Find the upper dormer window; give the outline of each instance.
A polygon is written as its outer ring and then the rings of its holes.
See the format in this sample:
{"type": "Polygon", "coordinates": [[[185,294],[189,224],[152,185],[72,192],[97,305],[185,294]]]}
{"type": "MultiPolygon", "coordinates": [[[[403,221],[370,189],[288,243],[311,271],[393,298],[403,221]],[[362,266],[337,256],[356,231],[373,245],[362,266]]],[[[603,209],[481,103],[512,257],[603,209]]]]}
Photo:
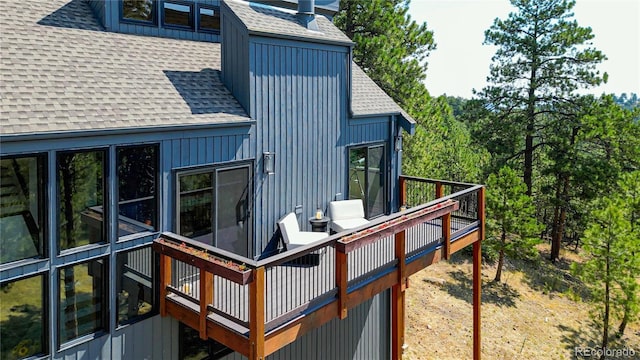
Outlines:
{"type": "Polygon", "coordinates": [[[212,7],[201,5],[198,12],[198,31],[214,32],[219,33],[220,29],[220,11],[219,7],[212,7]]]}
{"type": "Polygon", "coordinates": [[[156,0],[124,0],[122,3],[122,19],[127,20],[146,23],[151,24],[157,24],[155,13],[156,15],[156,0]]]}
{"type": "Polygon", "coordinates": [[[178,1],[164,1],[162,6],[163,26],[166,27],[171,27],[189,29],[193,29],[194,25],[193,12],[193,3],[190,3],[178,1]]]}

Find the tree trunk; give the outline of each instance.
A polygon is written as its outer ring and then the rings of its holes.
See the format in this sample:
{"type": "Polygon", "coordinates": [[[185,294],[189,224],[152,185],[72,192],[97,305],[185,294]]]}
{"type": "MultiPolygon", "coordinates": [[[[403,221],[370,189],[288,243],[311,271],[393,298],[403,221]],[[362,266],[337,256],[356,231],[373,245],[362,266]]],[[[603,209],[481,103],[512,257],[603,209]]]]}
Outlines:
{"type": "Polygon", "coordinates": [[[534,126],[533,125],[533,118],[527,126],[527,133],[525,139],[524,162],[524,174],[523,179],[527,187],[526,195],[532,196],[532,190],[533,156],[533,150],[534,152],[533,143],[534,138],[533,133],[534,126]]]}
{"type": "Polygon", "coordinates": [[[627,310],[625,307],[625,312],[621,324],[620,322],[619,328],[617,333],[617,337],[620,338],[623,336],[629,319],[627,310]]]}
{"type": "Polygon", "coordinates": [[[603,322],[603,331],[602,346],[603,354],[601,360],[605,358],[604,354],[606,349],[608,345],[609,333],[609,325],[610,303],[610,245],[610,239],[607,239],[606,252],[605,282],[605,310],[603,322]]]}
{"type": "Polygon", "coordinates": [[[503,268],[505,255],[504,249],[506,242],[506,233],[503,229],[501,236],[501,247],[499,251],[499,256],[496,274],[494,280],[496,282],[500,282],[501,280],[502,268],[503,268]]]}
{"type": "Polygon", "coordinates": [[[561,192],[561,180],[559,175],[556,181],[556,191],[555,195],[556,203],[554,206],[554,211],[552,227],[551,236],[551,242],[550,261],[555,262],[559,257],[560,243],[556,241],[558,238],[557,234],[559,226],[560,218],[560,206],[558,202],[561,192]]]}

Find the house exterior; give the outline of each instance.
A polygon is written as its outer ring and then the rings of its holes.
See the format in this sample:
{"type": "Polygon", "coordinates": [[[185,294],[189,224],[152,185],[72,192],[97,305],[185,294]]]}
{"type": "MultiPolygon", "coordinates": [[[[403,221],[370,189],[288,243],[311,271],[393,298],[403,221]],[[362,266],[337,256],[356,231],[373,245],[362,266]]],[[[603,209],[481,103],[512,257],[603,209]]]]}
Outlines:
{"type": "Polygon", "coordinates": [[[337,8],[337,1],[300,1],[300,7],[285,1],[266,4],[229,0],[122,1],[66,0],[21,2],[12,0],[0,2],[1,65],[0,152],[0,300],[1,358],[155,359],[236,358],[384,359],[401,355],[402,333],[399,329],[397,300],[403,296],[407,276],[390,279],[390,264],[401,273],[438,260],[424,260],[428,254],[447,254],[482,239],[482,188],[473,188],[476,222],[454,234],[447,214],[459,207],[459,199],[416,209],[416,221],[392,215],[408,202],[400,169],[402,132],[411,133],[416,123],[351,61],[352,42],[325,17],[337,8]],[[284,251],[276,222],[287,213],[296,213],[302,230],[311,231],[309,220],[319,210],[326,212],[330,201],[362,198],[366,215],[381,235],[393,220],[405,247],[404,230],[434,218],[440,232],[432,244],[417,229],[413,264],[401,254],[398,234],[385,232],[378,245],[363,248],[372,264],[347,268],[345,251],[355,247],[337,243],[358,233],[327,235],[327,242],[291,252],[284,251]],[[294,304],[288,286],[302,287],[308,276],[329,281],[325,288],[294,304]],[[228,264],[241,264],[247,276],[234,285],[211,256],[228,264]],[[322,259],[314,265],[291,266],[291,261],[314,255],[322,259]],[[282,305],[273,305],[271,295],[289,299],[282,305]],[[210,255],[204,263],[188,247],[210,255]],[[336,313],[319,317],[318,313],[335,307],[336,313]],[[354,299],[352,295],[366,290],[369,295],[354,299]]]}

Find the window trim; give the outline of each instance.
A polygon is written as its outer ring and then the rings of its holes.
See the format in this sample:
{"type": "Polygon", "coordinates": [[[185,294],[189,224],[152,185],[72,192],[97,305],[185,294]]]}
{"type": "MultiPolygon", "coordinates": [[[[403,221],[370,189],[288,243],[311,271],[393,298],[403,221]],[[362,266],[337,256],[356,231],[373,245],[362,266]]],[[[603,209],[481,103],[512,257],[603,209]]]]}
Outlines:
{"type": "Polygon", "coordinates": [[[382,148],[384,167],[382,175],[385,183],[383,188],[384,204],[384,208],[382,214],[371,216],[369,213],[368,195],[369,175],[369,164],[367,160],[365,170],[365,199],[362,199],[366,218],[370,220],[383,216],[389,212],[390,207],[389,190],[391,185],[389,179],[389,156],[387,152],[387,143],[383,142],[371,142],[373,143],[360,144],[347,147],[347,179],[346,183],[347,189],[346,188],[347,199],[352,199],[350,195],[350,176],[349,172],[350,168],[350,151],[358,149],[367,149],[367,159],[370,149],[380,147],[382,148]]]}
{"type": "Polygon", "coordinates": [[[25,275],[0,282],[2,285],[32,278],[37,276],[41,276],[42,298],[42,320],[41,318],[42,330],[41,338],[42,344],[42,352],[29,356],[29,358],[35,357],[36,358],[50,356],[50,345],[52,340],[50,330],[50,305],[51,289],[49,279],[50,278],[48,269],[44,271],[30,273],[25,275]]]}
{"type": "MultiPolygon", "coordinates": [[[[31,158],[35,158],[38,173],[37,184],[38,207],[37,214],[41,222],[35,224],[41,226],[40,236],[41,236],[38,252],[38,256],[31,257],[9,261],[5,263],[0,263],[0,268],[4,268],[11,264],[24,264],[24,261],[37,261],[49,258],[49,206],[50,202],[48,196],[49,182],[48,153],[29,153],[25,154],[15,154],[0,157],[1,160],[10,159],[31,158]]],[[[33,229],[29,229],[31,233],[33,229]]]]}
{"type": "Polygon", "coordinates": [[[55,248],[59,257],[75,252],[85,250],[88,248],[100,247],[111,243],[109,236],[111,232],[108,225],[111,217],[109,213],[110,209],[110,199],[109,176],[110,153],[109,148],[103,147],[98,147],[94,148],[85,148],[73,150],[64,150],[55,152],[55,166],[56,188],[52,191],[55,191],[55,203],[57,226],[55,232],[55,248]],[[61,207],[59,163],[59,158],[61,155],[75,153],[89,153],[92,152],[103,152],[102,177],[102,190],[103,194],[102,205],[103,222],[102,231],[102,242],[94,243],[90,243],[73,247],[62,249],[61,244],[61,220],[59,217],[61,207]]]}
{"type": "Polygon", "coordinates": [[[147,26],[153,26],[158,27],[158,0],[152,0],[153,5],[152,6],[152,20],[143,20],[127,18],[124,15],[124,1],[119,1],[119,19],[121,23],[125,23],[129,24],[147,26]]]}
{"type": "Polygon", "coordinates": [[[159,254],[151,249],[151,243],[142,245],[134,247],[126,248],[113,253],[111,256],[115,256],[115,262],[116,266],[115,273],[117,279],[119,270],[118,265],[118,255],[130,252],[141,250],[147,248],[151,250],[152,262],[151,290],[152,302],[152,309],[147,313],[127,320],[121,323],[118,319],[119,314],[118,313],[118,290],[117,283],[114,282],[113,287],[115,294],[116,303],[114,304],[115,328],[117,330],[121,329],[135,323],[142,321],[159,314],[160,293],[159,288],[160,262],[159,254]]]}
{"type": "Polygon", "coordinates": [[[161,25],[163,28],[170,29],[190,31],[194,31],[196,24],[194,11],[195,7],[193,2],[189,2],[178,0],[163,0],[160,7],[161,17],[161,25]],[[189,7],[189,11],[188,18],[189,25],[187,26],[183,25],[166,23],[165,6],[167,3],[189,7]]]}
{"type": "Polygon", "coordinates": [[[109,263],[112,256],[110,253],[103,256],[88,258],[84,258],[78,261],[65,263],[56,268],[56,282],[57,290],[56,308],[58,315],[56,319],[57,324],[55,329],[56,333],[57,347],[58,351],[62,351],[110,333],[111,326],[109,313],[111,309],[110,302],[111,295],[110,268],[109,263]],[[94,331],[68,340],[63,340],[61,334],[62,318],[59,314],[63,313],[61,298],[63,293],[59,290],[61,286],[61,272],[66,268],[86,264],[98,260],[103,260],[103,270],[104,280],[100,282],[101,291],[103,292],[102,298],[104,302],[100,314],[100,319],[103,325],[94,331]]]}
{"type": "Polygon", "coordinates": [[[201,27],[200,9],[204,9],[213,10],[215,15],[215,13],[220,13],[220,7],[211,5],[203,4],[198,3],[198,5],[196,11],[195,16],[197,20],[196,28],[198,32],[214,34],[219,34],[221,33],[221,29],[215,29],[205,28],[201,27]]]}
{"type": "MultiPolygon", "coordinates": [[[[178,235],[180,231],[180,177],[186,175],[191,175],[208,173],[212,173],[212,214],[215,214],[215,208],[217,205],[217,185],[215,182],[217,173],[221,171],[231,170],[245,168],[249,169],[249,182],[248,187],[252,193],[248,197],[249,201],[248,208],[251,215],[251,220],[249,225],[247,238],[247,258],[254,256],[255,250],[255,244],[252,242],[254,230],[253,217],[252,218],[254,202],[253,196],[255,195],[254,182],[255,172],[253,160],[243,160],[235,162],[228,162],[204,166],[200,166],[189,168],[180,168],[174,169],[174,191],[175,201],[174,208],[175,210],[173,224],[174,222],[174,230],[178,235]]],[[[212,235],[216,244],[217,242],[217,217],[213,216],[211,220],[212,224],[212,235]]]]}
{"type": "MultiPolygon", "coordinates": [[[[120,201],[120,192],[118,167],[119,163],[119,149],[125,149],[151,147],[155,147],[155,170],[154,174],[155,178],[156,193],[154,194],[155,200],[155,224],[152,229],[137,233],[121,236],[119,235],[119,231],[115,234],[116,242],[120,242],[135,239],[141,237],[147,236],[152,233],[157,233],[161,227],[160,220],[161,222],[161,168],[160,153],[161,151],[159,143],[140,143],[142,144],[119,145],[115,147],[115,195],[114,193],[116,206],[115,213],[118,218],[118,225],[120,220],[120,204],[127,202],[131,202],[139,199],[120,201]]],[[[117,224],[115,228],[119,228],[117,224]]],[[[145,227],[150,225],[145,225],[145,227]]]]}

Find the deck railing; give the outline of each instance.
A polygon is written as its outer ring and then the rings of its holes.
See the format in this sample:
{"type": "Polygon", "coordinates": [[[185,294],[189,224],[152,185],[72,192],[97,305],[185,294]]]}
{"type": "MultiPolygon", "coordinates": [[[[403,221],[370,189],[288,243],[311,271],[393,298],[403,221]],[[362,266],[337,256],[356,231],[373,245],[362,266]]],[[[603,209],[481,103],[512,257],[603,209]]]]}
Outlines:
{"type": "Polygon", "coordinates": [[[346,318],[349,309],[395,284],[406,284],[407,277],[434,262],[433,253],[439,251],[445,259],[453,252],[479,239],[478,231],[483,210],[483,187],[479,185],[456,183],[410,177],[400,177],[401,207],[399,211],[376,219],[361,227],[329,236],[312,244],[281,253],[263,260],[255,261],[170,233],[165,233],[152,245],[161,256],[161,314],[170,314],[186,324],[200,331],[200,337],[207,338],[216,336],[216,340],[250,358],[257,354],[264,356],[293,341],[312,327],[317,327],[334,317],[346,318]],[[301,326],[293,330],[292,323],[301,326]]]}

